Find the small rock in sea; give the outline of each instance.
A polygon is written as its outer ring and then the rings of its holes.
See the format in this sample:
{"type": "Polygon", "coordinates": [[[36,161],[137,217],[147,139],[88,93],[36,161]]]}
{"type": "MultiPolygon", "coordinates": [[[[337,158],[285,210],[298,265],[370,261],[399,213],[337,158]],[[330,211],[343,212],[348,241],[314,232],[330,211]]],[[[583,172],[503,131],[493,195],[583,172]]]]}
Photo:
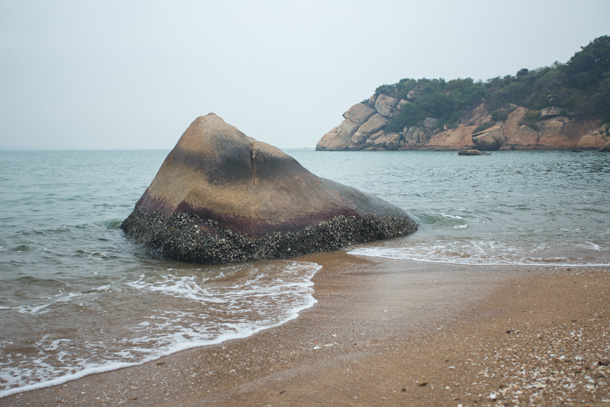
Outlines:
{"type": "Polygon", "coordinates": [[[462,150],[458,152],[458,155],[463,156],[474,156],[489,155],[489,154],[479,150],[475,149],[465,149],[467,150],[462,150]]]}

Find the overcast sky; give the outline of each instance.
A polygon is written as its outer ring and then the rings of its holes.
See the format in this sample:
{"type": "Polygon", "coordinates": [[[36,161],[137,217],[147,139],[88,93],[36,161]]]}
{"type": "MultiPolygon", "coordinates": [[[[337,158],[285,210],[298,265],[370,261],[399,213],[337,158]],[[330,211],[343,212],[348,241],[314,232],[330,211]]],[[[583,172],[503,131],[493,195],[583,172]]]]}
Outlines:
{"type": "Polygon", "coordinates": [[[87,149],[170,149],[195,117],[213,112],[251,137],[281,147],[313,147],[326,132],[341,122],[344,110],[370,96],[379,85],[398,82],[401,78],[488,79],[569,60],[574,53],[597,37],[609,34],[610,0],[513,0],[507,1],[401,0],[216,1],[42,0],[0,0],[0,148],[87,149]]]}

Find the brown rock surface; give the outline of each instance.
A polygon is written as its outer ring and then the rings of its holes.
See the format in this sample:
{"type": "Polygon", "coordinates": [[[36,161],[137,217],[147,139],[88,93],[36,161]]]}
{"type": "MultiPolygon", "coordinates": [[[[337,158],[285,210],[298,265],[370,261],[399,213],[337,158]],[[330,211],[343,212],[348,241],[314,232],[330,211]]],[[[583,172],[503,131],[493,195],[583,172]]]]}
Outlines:
{"type": "Polygon", "coordinates": [[[456,150],[474,148],[474,145],[472,139],[472,132],[476,126],[465,126],[447,130],[436,134],[426,142],[419,148],[426,150],[436,150],[440,151],[447,150],[456,150]]]}
{"type": "Polygon", "coordinates": [[[376,133],[384,127],[388,123],[388,119],[378,113],[377,113],[361,126],[359,128],[355,134],[358,137],[364,137],[372,135],[376,133]]]}
{"type": "Polygon", "coordinates": [[[312,252],[334,250],[349,243],[392,237],[413,232],[417,225],[402,210],[384,201],[356,190],[313,175],[292,158],[276,148],[248,137],[213,113],[196,119],[184,133],[173,150],[169,154],[152,182],[138,202],[133,213],[123,222],[122,227],[129,236],[158,250],[166,256],[181,260],[205,263],[217,263],[239,261],[255,258],[285,258],[312,252]]]}
{"type": "Polygon", "coordinates": [[[393,132],[395,133],[384,133],[379,137],[374,140],[373,145],[379,148],[390,150],[397,150],[400,145],[400,134],[393,132]]]}
{"type": "Polygon", "coordinates": [[[340,131],[343,136],[351,138],[351,137],[356,131],[359,127],[360,125],[356,123],[349,119],[345,119],[339,126],[340,131]]]}
{"type": "Polygon", "coordinates": [[[610,134],[608,131],[608,125],[605,125],[600,128],[592,130],[580,138],[576,147],[579,149],[598,149],[602,150],[608,143],[610,139],[610,134]]]}
{"type": "Polygon", "coordinates": [[[345,119],[349,119],[357,125],[361,125],[369,119],[372,115],[376,113],[375,109],[363,103],[358,103],[350,108],[347,112],[343,115],[345,119]]]}
{"type": "Polygon", "coordinates": [[[351,143],[350,137],[343,134],[338,126],[337,126],[324,135],[320,141],[316,144],[316,150],[323,151],[338,151],[343,150],[351,143]]]}
{"type": "Polygon", "coordinates": [[[352,107],[344,116],[353,121],[345,131],[333,130],[324,136],[317,146],[316,150],[358,150],[391,149],[410,150],[414,149],[429,150],[461,150],[476,146],[484,150],[570,149],[599,149],[603,147],[609,136],[606,128],[600,128],[600,120],[585,120],[560,115],[564,113],[558,107],[548,107],[539,112],[515,105],[507,105],[501,111],[507,114],[507,119],[493,123],[493,128],[475,134],[471,133],[480,125],[489,125],[492,119],[484,103],[479,104],[463,115],[456,127],[440,129],[438,120],[428,118],[419,126],[411,126],[398,133],[401,137],[398,143],[392,142],[388,143],[376,142],[372,138],[373,134],[385,141],[384,135],[379,135],[378,131],[385,132],[384,127],[395,112],[409,102],[401,99],[396,107],[397,99],[381,94],[370,98],[368,105],[361,103],[352,107]],[[375,113],[367,121],[361,124],[353,117],[367,117],[371,112],[375,113]]]}
{"type": "Polygon", "coordinates": [[[391,117],[395,111],[394,107],[396,104],[396,99],[386,95],[380,94],[377,98],[375,102],[375,110],[380,114],[386,117],[391,117]]]}
{"type": "Polygon", "coordinates": [[[599,127],[599,121],[586,121],[572,120],[564,116],[560,116],[547,120],[543,121],[539,134],[539,140],[536,148],[543,149],[571,149],[576,148],[581,137],[589,132],[589,131],[599,127]]]}
{"type": "Polygon", "coordinates": [[[553,107],[549,107],[541,109],[540,114],[540,118],[544,120],[552,117],[561,116],[562,112],[560,108],[552,106],[553,107]]]}
{"type": "Polygon", "coordinates": [[[508,116],[507,119],[502,126],[507,142],[500,149],[534,149],[538,143],[539,133],[531,127],[521,124],[528,111],[526,108],[513,105],[514,109],[508,116]]]}
{"type": "Polygon", "coordinates": [[[503,145],[506,140],[501,127],[498,126],[473,135],[472,140],[477,148],[478,149],[484,151],[494,151],[499,149],[503,145]]]}

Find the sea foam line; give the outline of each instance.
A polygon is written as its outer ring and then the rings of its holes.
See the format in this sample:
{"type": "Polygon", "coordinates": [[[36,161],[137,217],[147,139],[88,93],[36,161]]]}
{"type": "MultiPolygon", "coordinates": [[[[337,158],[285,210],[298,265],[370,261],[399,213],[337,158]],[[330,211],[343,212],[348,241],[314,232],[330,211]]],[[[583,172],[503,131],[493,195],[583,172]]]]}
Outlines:
{"type": "Polygon", "coordinates": [[[559,259],[548,259],[545,261],[541,257],[539,262],[505,259],[499,259],[496,261],[484,261],[481,257],[475,256],[456,257],[452,258],[446,257],[442,258],[430,256],[428,258],[426,253],[410,253],[404,249],[394,248],[373,247],[371,248],[358,248],[346,252],[351,255],[359,256],[383,258],[395,260],[407,260],[419,262],[464,265],[497,266],[550,266],[573,267],[609,267],[610,263],[572,263],[557,261],[553,261],[559,259]]]}
{"type": "MultiPolygon", "coordinates": [[[[243,339],[265,330],[277,327],[297,318],[303,310],[313,307],[317,302],[310,291],[301,304],[290,309],[280,321],[267,325],[258,325],[255,323],[242,323],[238,332],[227,332],[219,334],[216,338],[203,340],[187,341],[176,342],[168,348],[155,354],[145,357],[141,360],[136,362],[117,362],[115,361],[88,367],[76,372],[65,374],[55,378],[37,383],[28,384],[24,386],[11,388],[4,390],[0,390],[0,399],[5,397],[24,392],[60,385],[93,374],[102,373],[129,367],[141,365],[181,351],[199,347],[216,345],[230,340],[243,339]]],[[[308,267],[308,273],[304,275],[306,281],[298,284],[308,287],[313,286],[312,278],[323,266],[310,262],[306,263],[292,263],[291,267],[304,265],[308,267]]]]}

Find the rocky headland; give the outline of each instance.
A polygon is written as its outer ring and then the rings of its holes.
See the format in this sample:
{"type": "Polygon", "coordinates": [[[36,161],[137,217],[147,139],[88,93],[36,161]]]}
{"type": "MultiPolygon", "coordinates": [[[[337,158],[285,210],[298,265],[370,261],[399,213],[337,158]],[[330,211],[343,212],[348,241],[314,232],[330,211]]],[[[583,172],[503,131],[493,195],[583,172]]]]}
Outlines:
{"type": "Polygon", "coordinates": [[[342,123],[323,136],[316,146],[317,151],[366,150],[460,150],[475,149],[485,151],[503,150],[562,149],[589,149],[600,150],[609,143],[610,133],[608,124],[602,125],[599,119],[588,119],[574,118],[557,107],[548,107],[538,111],[513,104],[506,105],[502,110],[507,119],[495,121],[484,101],[463,114],[456,126],[441,126],[438,118],[428,117],[418,126],[406,126],[399,132],[388,131],[384,128],[397,113],[419,96],[413,91],[410,97],[398,100],[383,94],[375,94],[365,103],[358,103],[346,111],[342,123]]]}
{"type": "Polygon", "coordinates": [[[441,79],[417,79],[405,78],[392,85],[380,85],[370,98],[354,105],[343,114],[344,120],[321,138],[315,150],[475,150],[488,151],[501,150],[564,149],[581,150],[588,149],[610,151],[610,36],[601,36],[578,52],[565,64],[556,62],[551,66],[533,70],[523,69],[515,74],[475,82],[472,78],[447,80],[441,79]]]}
{"type": "Polygon", "coordinates": [[[251,259],[286,258],[314,252],[331,251],[350,244],[400,236],[414,232],[418,226],[404,211],[376,197],[312,174],[291,157],[276,148],[248,137],[216,115],[212,113],[196,119],[183,134],[174,149],[170,152],[150,185],[136,204],[133,213],[120,225],[128,236],[156,250],[166,257],[184,261],[208,264],[245,261],[251,259]]]}

